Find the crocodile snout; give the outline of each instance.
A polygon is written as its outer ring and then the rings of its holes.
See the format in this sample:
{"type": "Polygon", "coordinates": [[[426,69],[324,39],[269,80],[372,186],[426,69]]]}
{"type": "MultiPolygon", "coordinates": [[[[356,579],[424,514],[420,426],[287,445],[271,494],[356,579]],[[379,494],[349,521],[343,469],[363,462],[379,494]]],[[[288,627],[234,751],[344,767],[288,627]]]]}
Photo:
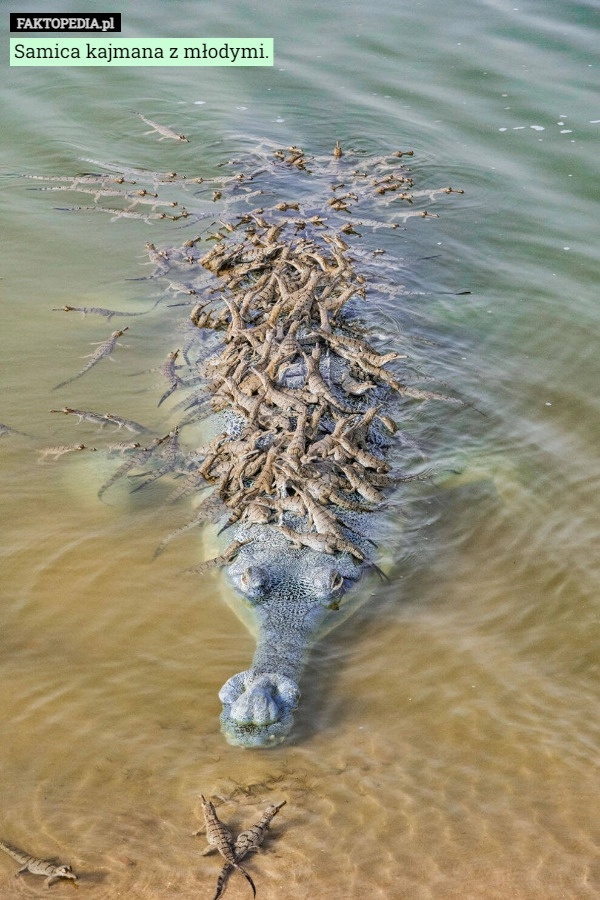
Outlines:
{"type": "Polygon", "coordinates": [[[223,731],[230,743],[242,746],[270,746],[283,740],[289,732],[293,723],[292,711],[298,706],[300,692],[295,682],[285,676],[275,673],[264,673],[258,674],[248,671],[236,675],[229,679],[218,694],[224,706],[221,718],[223,731]]]}
{"type": "Polygon", "coordinates": [[[245,692],[231,706],[230,714],[233,720],[241,724],[268,725],[278,721],[280,714],[279,706],[272,695],[270,685],[264,686],[255,685],[245,692]]]}

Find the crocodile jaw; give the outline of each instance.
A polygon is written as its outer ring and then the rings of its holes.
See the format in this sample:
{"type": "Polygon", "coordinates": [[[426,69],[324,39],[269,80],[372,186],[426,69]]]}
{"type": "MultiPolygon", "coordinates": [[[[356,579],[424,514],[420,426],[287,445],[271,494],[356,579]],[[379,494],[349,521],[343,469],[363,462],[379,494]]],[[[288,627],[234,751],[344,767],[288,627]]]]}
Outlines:
{"type": "Polygon", "coordinates": [[[250,670],[235,675],[226,682],[219,693],[223,706],[221,717],[221,729],[229,743],[235,746],[249,747],[271,747],[283,742],[293,727],[293,712],[298,705],[300,694],[298,686],[292,679],[277,673],[257,673],[250,670]]]}

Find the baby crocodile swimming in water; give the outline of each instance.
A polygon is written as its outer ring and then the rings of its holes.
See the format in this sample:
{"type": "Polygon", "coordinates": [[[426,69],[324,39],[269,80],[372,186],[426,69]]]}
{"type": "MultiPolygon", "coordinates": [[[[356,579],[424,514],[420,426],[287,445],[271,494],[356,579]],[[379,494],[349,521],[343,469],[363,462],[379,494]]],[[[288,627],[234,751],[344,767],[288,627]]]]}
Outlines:
{"type": "Polygon", "coordinates": [[[118,330],[112,333],[105,341],[99,342],[96,351],[92,354],[88,354],[91,358],[90,361],[81,371],[71,378],[64,381],[55,386],[54,391],[69,384],[73,381],[81,377],[86,373],[102,359],[110,356],[118,344],[118,339],[129,329],[126,325],[122,330],[118,330]]]}
{"type": "Polygon", "coordinates": [[[123,427],[132,432],[137,433],[148,431],[148,429],[138,423],[110,413],[100,414],[90,411],[67,407],[60,409],[51,409],[50,413],[58,413],[71,414],[77,417],[79,422],[84,421],[88,421],[95,424],[99,424],[102,428],[107,424],[115,425],[118,431],[123,427]]]}
{"type": "Polygon", "coordinates": [[[66,865],[35,857],[4,841],[0,841],[0,848],[2,849],[17,861],[22,867],[14,874],[18,876],[25,872],[38,875],[46,876],[45,884],[48,888],[53,881],[63,878],[77,881],[78,877],[72,870],[71,865],[66,865]]]}
{"type": "Polygon", "coordinates": [[[108,321],[115,316],[126,317],[135,317],[147,314],[144,312],[124,312],[110,309],[95,307],[78,307],[69,305],[65,305],[58,308],[52,308],[52,311],[63,311],[68,312],[72,311],[81,312],[84,319],[87,314],[93,314],[106,317],[108,321]]]}
{"type": "Polygon", "coordinates": [[[161,135],[160,141],[164,138],[169,138],[185,142],[189,142],[189,139],[182,134],[179,134],[166,127],[146,118],[141,113],[137,112],[136,113],[142,120],[146,124],[150,126],[152,130],[145,133],[146,134],[150,134],[154,131],[161,135]]]}

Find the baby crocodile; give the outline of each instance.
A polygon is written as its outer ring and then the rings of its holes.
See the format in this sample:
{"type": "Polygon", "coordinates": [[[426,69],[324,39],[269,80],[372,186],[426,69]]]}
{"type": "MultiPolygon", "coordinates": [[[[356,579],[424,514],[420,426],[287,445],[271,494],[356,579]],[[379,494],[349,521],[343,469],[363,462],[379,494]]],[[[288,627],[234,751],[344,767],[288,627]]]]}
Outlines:
{"type": "Polygon", "coordinates": [[[68,312],[72,311],[81,312],[84,319],[87,314],[93,314],[106,317],[108,321],[115,316],[126,317],[134,317],[147,314],[144,312],[125,312],[109,309],[97,307],[78,307],[69,305],[65,305],[58,308],[52,308],[52,311],[64,311],[68,312]]]}
{"type": "Polygon", "coordinates": [[[93,354],[87,354],[91,357],[90,361],[81,371],[71,378],[64,381],[55,386],[54,390],[64,387],[85,374],[93,367],[104,358],[109,358],[116,347],[119,346],[118,339],[129,329],[126,325],[123,329],[115,331],[104,341],[98,342],[97,349],[93,354]]]}
{"type": "Polygon", "coordinates": [[[0,848],[2,849],[17,861],[22,867],[15,874],[16,878],[24,872],[29,872],[33,874],[46,876],[45,886],[49,887],[52,882],[61,878],[77,881],[77,876],[72,870],[71,865],[66,865],[35,857],[4,841],[0,841],[0,848]]]}
{"type": "Polygon", "coordinates": [[[103,414],[98,414],[91,411],[83,410],[67,407],[60,409],[51,409],[50,413],[58,413],[71,414],[78,417],[78,423],[85,420],[103,427],[107,424],[115,425],[118,431],[123,427],[132,432],[138,433],[148,431],[148,429],[140,424],[109,413],[103,414]]]}
{"type": "Polygon", "coordinates": [[[148,119],[138,112],[135,113],[141,118],[143,122],[151,127],[151,131],[145,132],[145,134],[151,134],[153,130],[162,136],[158,140],[165,138],[170,138],[188,143],[190,141],[182,134],[177,133],[165,126],[148,119]]]}

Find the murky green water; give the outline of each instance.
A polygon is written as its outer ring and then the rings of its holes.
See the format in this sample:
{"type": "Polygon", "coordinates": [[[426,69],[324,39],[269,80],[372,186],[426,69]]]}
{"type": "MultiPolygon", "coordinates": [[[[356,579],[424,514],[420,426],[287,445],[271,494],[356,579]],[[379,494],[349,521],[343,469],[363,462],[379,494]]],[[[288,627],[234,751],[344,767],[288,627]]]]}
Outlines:
{"type": "MultiPolygon", "coordinates": [[[[222,817],[237,831],[253,822],[268,802],[287,799],[264,851],[248,863],[261,897],[288,900],[314,895],[342,898],[585,898],[600,894],[598,618],[598,326],[598,6],[579,2],[423,2],[203,4],[153,1],[123,9],[124,36],[274,36],[277,65],[264,69],[2,69],[3,253],[0,421],[23,433],[1,437],[3,602],[0,612],[0,835],[40,855],[59,855],[80,872],[85,897],[212,897],[220,865],[213,856],[201,857],[199,792],[218,797],[222,817]],[[439,204],[440,219],[411,222],[394,249],[404,262],[396,277],[412,293],[393,320],[438,344],[414,343],[414,365],[467,397],[481,412],[429,405],[420,414],[421,433],[433,464],[463,470],[461,478],[407,489],[390,532],[394,574],[353,617],[316,647],[303,684],[303,704],[293,742],[266,754],[228,747],[218,731],[218,687],[250,662],[254,642],[224,602],[218,576],[200,581],[178,575],[201,557],[198,534],[185,535],[152,563],[155,545],[182,520],[159,505],[165,490],[132,495],[116,487],[99,503],[95,492],[116,466],[101,453],[42,458],[44,447],[78,442],[105,447],[107,435],[48,411],[63,404],[117,412],[164,433],[171,420],[156,374],[127,377],[161,364],[177,342],[163,314],[131,319],[125,348],[62,393],[51,388],[83,367],[81,357],[111,329],[101,320],[51,312],[64,304],[144,310],[161,290],[130,279],[148,274],[143,243],[172,241],[169,225],[56,212],[63,203],[13,173],[64,175],[83,170],[82,157],[119,165],[215,174],[217,164],[261,139],[328,152],[336,141],[373,150],[413,148],[411,167],[421,189],[450,184],[466,191],[439,204]],[[144,136],[131,108],[178,128],[191,139],[185,146],[144,136]]],[[[43,894],[41,878],[13,879],[14,863],[1,855],[0,897],[43,894]]],[[[249,886],[234,874],[227,896],[248,896],[249,886]]],[[[5,3],[1,27],[19,6],[5,3]]]]}

